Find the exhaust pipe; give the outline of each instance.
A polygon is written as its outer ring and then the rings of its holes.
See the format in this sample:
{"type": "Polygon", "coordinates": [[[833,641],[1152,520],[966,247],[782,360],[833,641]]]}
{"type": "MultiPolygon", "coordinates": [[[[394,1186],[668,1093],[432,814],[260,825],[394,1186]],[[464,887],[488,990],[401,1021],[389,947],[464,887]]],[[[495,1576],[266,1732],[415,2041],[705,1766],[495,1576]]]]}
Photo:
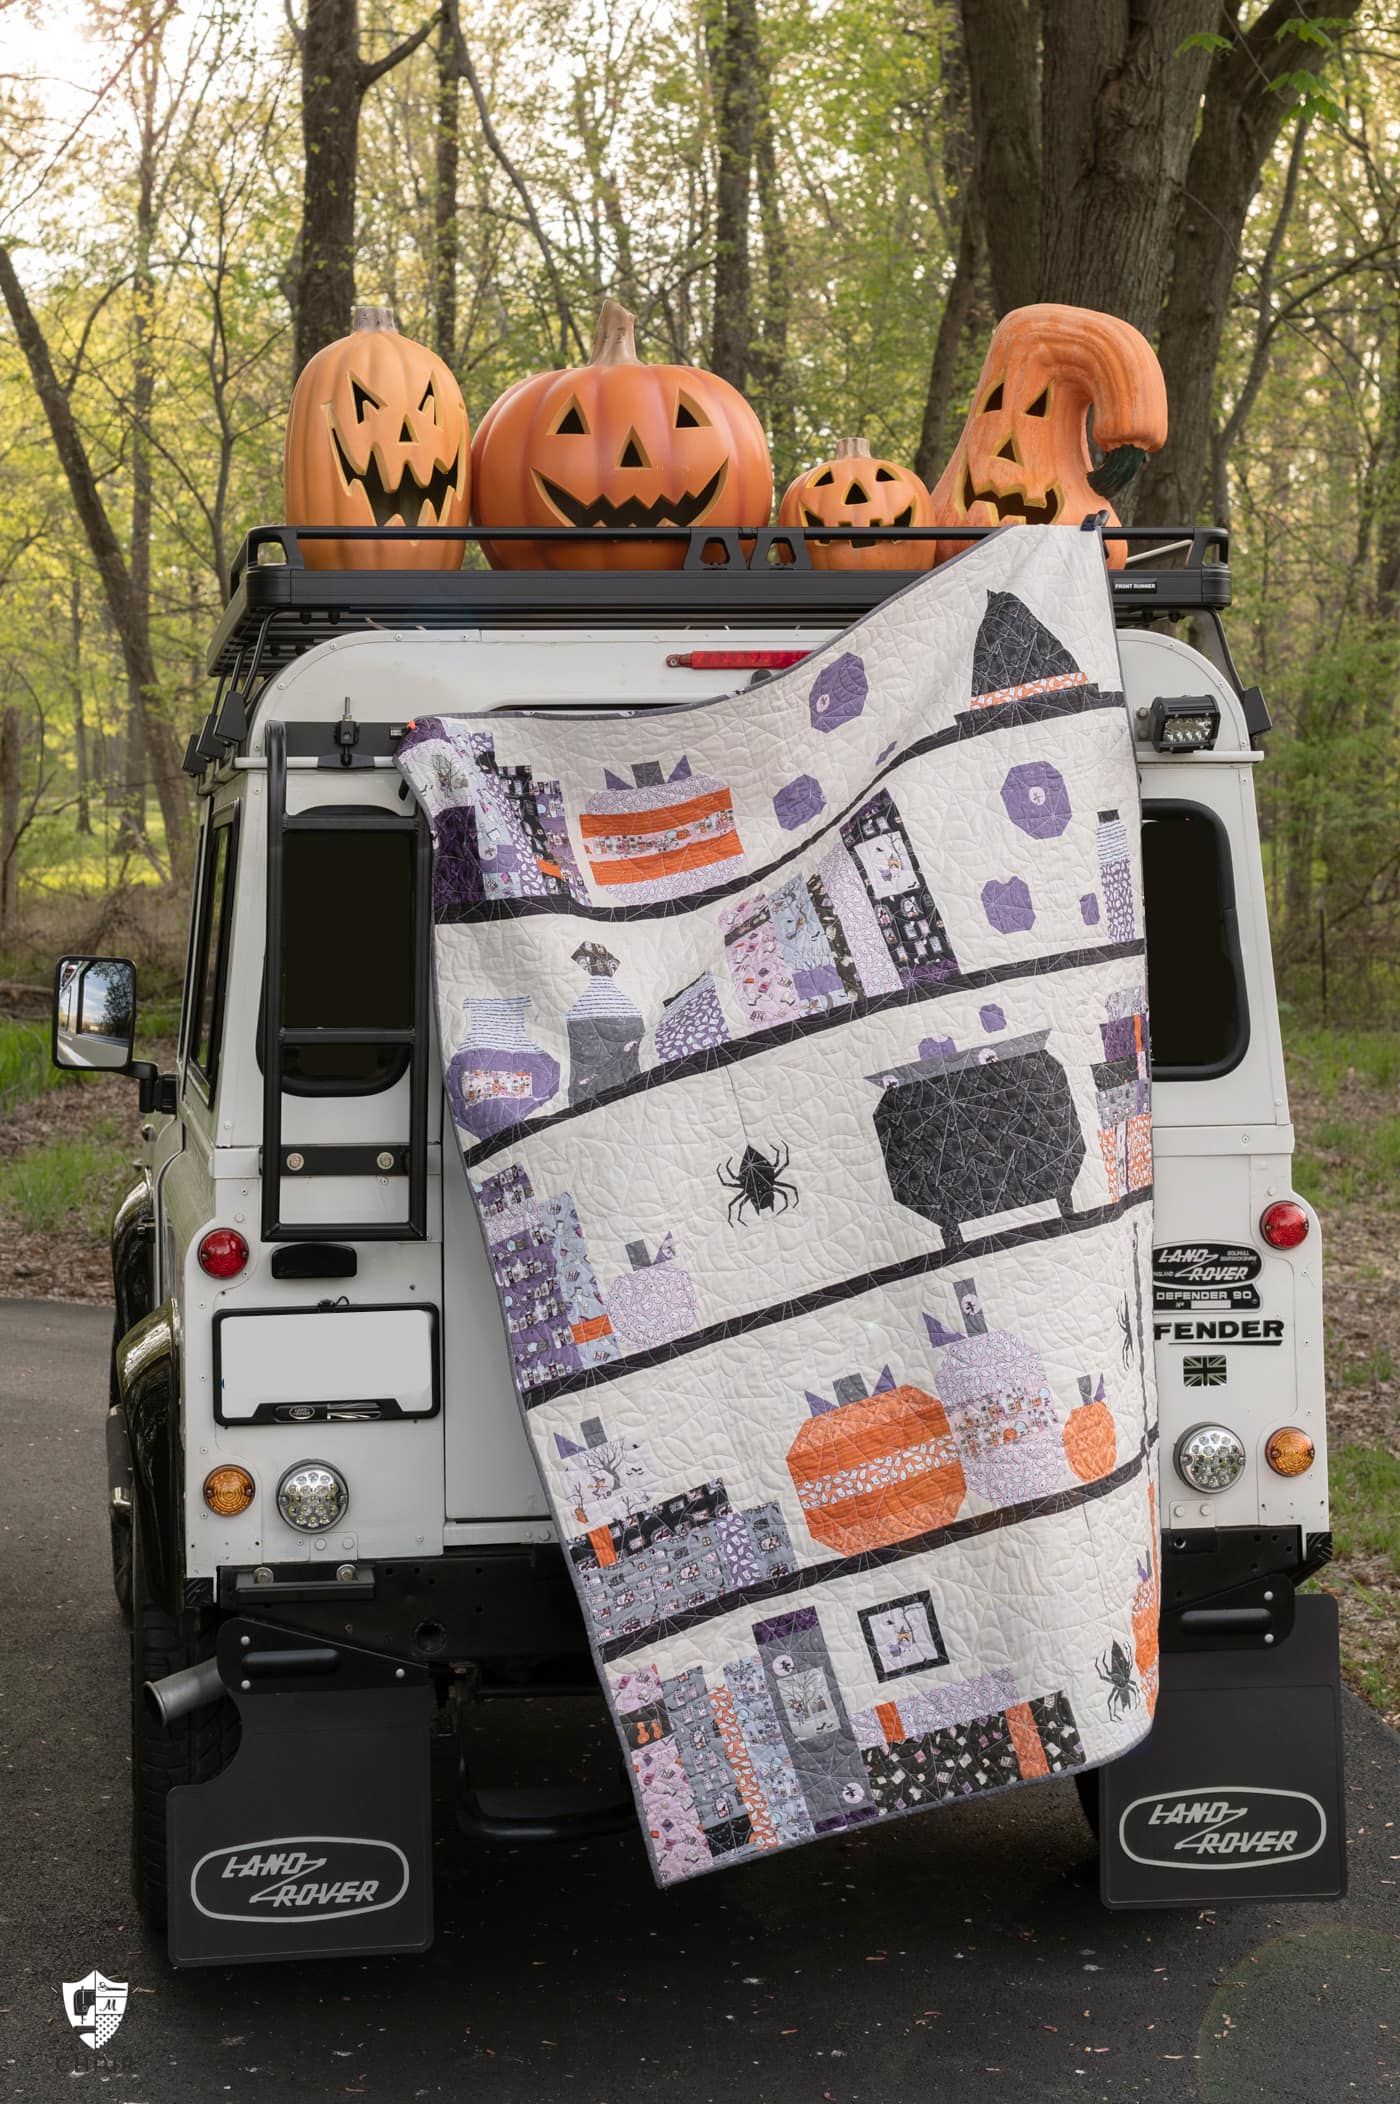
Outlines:
{"type": "Polygon", "coordinates": [[[224,1692],[217,1659],[209,1658],[164,1677],[144,1684],[144,1696],[148,1711],[158,1725],[166,1730],[185,1716],[218,1700],[224,1692]]]}

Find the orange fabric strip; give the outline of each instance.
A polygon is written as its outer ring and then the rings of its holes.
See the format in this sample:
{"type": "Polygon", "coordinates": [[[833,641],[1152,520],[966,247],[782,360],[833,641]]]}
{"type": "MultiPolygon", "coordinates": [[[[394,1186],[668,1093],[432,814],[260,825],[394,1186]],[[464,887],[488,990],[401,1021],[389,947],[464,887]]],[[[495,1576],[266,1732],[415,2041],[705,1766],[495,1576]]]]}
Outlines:
{"type": "Polygon", "coordinates": [[[732,810],[731,792],[726,788],[682,803],[644,810],[581,814],[578,821],[581,835],[586,839],[667,830],[695,822],[715,812],[732,810]]]}
{"type": "Polygon", "coordinates": [[[576,1344],[588,1343],[613,1333],[609,1316],[604,1314],[571,1325],[571,1336],[576,1344]]]}
{"type": "Polygon", "coordinates": [[[589,1539],[597,1555],[600,1566],[612,1566],[616,1561],[616,1554],[610,1529],[606,1525],[589,1530],[589,1539]]]}
{"type": "Polygon", "coordinates": [[[1018,1704],[1006,1709],[1006,1717],[1023,1779],[1028,1780],[1047,1776],[1050,1772],[1033,1715],[1026,1704],[1018,1704]]]}
{"type": "Polygon", "coordinates": [[[590,872],[595,882],[603,886],[649,881],[740,855],[744,850],[736,832],[697,841],[684,848],[624,859],[603,861],[590,858],[590,872]]]}
{"type": "Polygon", "coordinates": [[[903,1741],[908,1735],[897,1705],[892,1702],[885,1702],[876,1705],[876,1713],[888,1744],[894,1744],[903,1741]]]}

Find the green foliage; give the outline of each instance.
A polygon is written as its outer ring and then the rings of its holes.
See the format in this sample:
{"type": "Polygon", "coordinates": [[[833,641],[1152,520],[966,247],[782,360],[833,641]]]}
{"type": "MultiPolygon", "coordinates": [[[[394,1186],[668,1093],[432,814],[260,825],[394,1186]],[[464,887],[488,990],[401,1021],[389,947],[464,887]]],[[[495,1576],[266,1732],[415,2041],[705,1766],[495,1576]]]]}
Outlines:
{"type": "Polygon", "coordinates": [[[1285,1031],[1285,1048],[1290,1072],[1300,1069],[1309,1087],[1331,1101],[1345,1084],[1358,1082],[1379,1090],[1400,1091],[1400,1035],[1393,1031],[1351,1031],[1332,1029],[1307,1029],[1291,1026],[1285,1031]]]}
{"type": "Polygon", "coordinates": [[[1338,1555],[1348,1560],[1384,1558],[1394,1574],[1400,1578],[1400,1459],[1382,1448],[1354,1445],[1334,1450],[1329,1457],[1329,1486],[1332,1518],[1338,1555]]]}
{"type": "Polygon", "coordinates": [[[100,1233],[109,1218],[124,1175],[129,1173],[131,1144],[115,1118],[106,1118],[80,1137],[57,1140],[25,1151],[0,1167],[0,1211],[9,1215],[26,1232],[55,1232],[76,1221],[90,1234],[100,1233]]]}
{"type": "Polygon", "coordinates": [[[19,1103],[41,1094],[59,1074],[50,1062],[50,1037],[47,1025],[0,1019],[0,1112],[12,1109],[19,1103]]]}

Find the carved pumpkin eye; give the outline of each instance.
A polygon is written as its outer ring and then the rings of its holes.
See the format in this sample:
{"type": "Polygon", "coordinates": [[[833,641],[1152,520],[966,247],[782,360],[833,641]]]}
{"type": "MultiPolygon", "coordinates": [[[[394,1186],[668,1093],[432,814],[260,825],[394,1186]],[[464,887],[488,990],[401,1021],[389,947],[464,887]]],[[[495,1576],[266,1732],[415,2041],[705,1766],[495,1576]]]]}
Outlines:
{"type": "Polygon", "coordinates": [[[891,482],[897,479],[893,472],[881,464],[876,471],[875,478],[876,482],[891,482]]]}
{"type": "Polygon", "coordinates": [[[681,394],[677,401],[675,428],[697,428],[707,425],[710,420],[697,405],[681,394]]]}
{"type": "Polygon", "coordinates": [[[572,400],[555,429],[556,435],[588,435],[588,426],[577,402],[572,400]]]}
{"type": "Polygon", "coordinates": [[[834,481],[834,474],[829,467],[824,473],[817,477],[814,486],[821,487],[831,485],[834,481]]]}
{"type": "Polygon", "coordinates": [[[1044,418],[1048,413],[1048,402],[1049,390],[1048,385],[1027,409],[1024,414],[1044,418]]]}
{"type": "Polygon", "coordinates": [[[982,414],[1003,409],[1004,403],[1004,394],[1003,383],[999,381],[991,390],[982,406],[982,414]]]}
{"type": "Polygon", "coordinates": [[[356,420],[362,422],[367,408],[379,408],[384,405],[366,388],[358,380],[351,379],[352,399],[356,420]]]}
{"type": "Polygon", "coordinates": [[[433,382],[430,378],[418,406],[419,413],[427,411],[430,415],[435,426],[440,422],[438,401],[433,382]]]}

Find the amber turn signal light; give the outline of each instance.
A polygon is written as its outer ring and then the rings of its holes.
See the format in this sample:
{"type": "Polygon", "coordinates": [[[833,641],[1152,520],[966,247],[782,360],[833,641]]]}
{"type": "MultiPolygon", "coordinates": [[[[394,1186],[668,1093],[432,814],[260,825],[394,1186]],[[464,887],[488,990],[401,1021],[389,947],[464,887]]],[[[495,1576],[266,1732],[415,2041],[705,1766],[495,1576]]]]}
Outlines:
{"type": "Polygon", "coordinates": [[[1295,1427],[1285,1427],[1277,1430],[1271,1435],[1266,1445],[1265,1454],[1268,1465],[1281,1476],[1292,1477],[1302,1475],[1312,1466],[1315,1459],[1315,1448],[1311,1437],[1302,1429],[1295,1427]]]}
{"type": "Polygon", "coordinates": [[[235,1516],[245,1511],[253,1500],[255,1493],[254,1479],[246,1469],[238,1465],[222,1465],[210,1471],[203,1482],[203,1498],[210,1510],[221,1516],[235,1516]]]}

